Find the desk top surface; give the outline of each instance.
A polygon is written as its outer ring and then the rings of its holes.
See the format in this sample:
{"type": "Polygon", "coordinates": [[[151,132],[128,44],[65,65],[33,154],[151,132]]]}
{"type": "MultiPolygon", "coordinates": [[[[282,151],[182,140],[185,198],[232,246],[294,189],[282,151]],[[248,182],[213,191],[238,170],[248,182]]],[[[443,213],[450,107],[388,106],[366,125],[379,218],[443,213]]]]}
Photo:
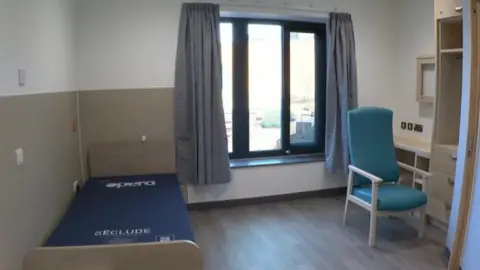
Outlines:
{"type": "Polygon", "coordinates": [[[428,158],[430,157],[431,149],[431,144],[428,142],[421,141],[410,138],[395,136],[394,141],[395,139],[395,146],[398,148],[409,151],[414,152],[419,155],[428,158]]]}

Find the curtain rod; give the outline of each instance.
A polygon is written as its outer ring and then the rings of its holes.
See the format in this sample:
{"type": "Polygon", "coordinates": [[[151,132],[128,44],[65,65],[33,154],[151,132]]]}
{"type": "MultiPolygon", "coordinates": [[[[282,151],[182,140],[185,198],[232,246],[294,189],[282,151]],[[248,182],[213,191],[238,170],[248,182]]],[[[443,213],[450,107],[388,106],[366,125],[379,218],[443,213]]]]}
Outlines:
{"type": "MultiPolygon", "coordinates": [[[[287,5],[289,4],[285,2],[284,1],[282,6],[266,5],[261,3],[260,0],[256,0],[256,4],[252,3],[252,4],[237,3],[233,1],[235,0],[231,0],[227,3],[223,2],[218,2],[217,0],[216,4],[219,4],[221,8],[222,7],[238,7],[253,8],[270,9],[274,9],[289,10],[307,12],[314,12],[323,13],[338,12],[338,8],[336,7],[331,10],[326,10],[314,9],[315,5],[314,4],[310,4],[308,8],[306,6],[305,8],[299,7],[291,7],[287,5]]],[[[206,1],[200,1],[203,2],[208,2],[206,1]]]]}

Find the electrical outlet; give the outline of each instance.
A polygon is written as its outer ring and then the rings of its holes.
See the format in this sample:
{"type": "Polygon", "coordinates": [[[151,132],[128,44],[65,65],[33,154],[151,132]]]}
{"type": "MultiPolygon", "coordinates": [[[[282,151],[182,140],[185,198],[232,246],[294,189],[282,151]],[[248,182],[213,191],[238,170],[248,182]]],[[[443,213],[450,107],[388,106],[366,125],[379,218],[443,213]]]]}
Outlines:
{"type": "Polygon", "coordinates": [[[78,193],[80,191],[81,187],[81,185],[79,181],[74,181],[72,185],[73,191],[74,194],[78,193]]]}
{"type": "Polygon", "coordinates": [[[17,70],[18,78],[18,86],[21,87],[25,87],[26,83],[26,70],[24,69],[19,69],[17,70]]]}
{"type": "Polygon", "coordinates": [[[412,131],[414,127],[413,123],[408,123],[408,125],[407,129],[410,131],[412,131]]]}
{"type": "Polygon", "coordinates": [[[406,130],[407,128],[407,123],[405,122],[401,122],[401,128],[402,130],[406,130]]]}
{"type": "Polygon", "coordinates": [[[423,131],[423,125],[419,124],[415,124],[414,129],[415,133],[416,132],[422,133],[423,131]]]}
{"type": "Polygon", "coordinates": [[[24,152],[22,148],[19,148],[15,150],[16,160],[16,164],[17,166],[21,166],[24,162],[24,152]]]}

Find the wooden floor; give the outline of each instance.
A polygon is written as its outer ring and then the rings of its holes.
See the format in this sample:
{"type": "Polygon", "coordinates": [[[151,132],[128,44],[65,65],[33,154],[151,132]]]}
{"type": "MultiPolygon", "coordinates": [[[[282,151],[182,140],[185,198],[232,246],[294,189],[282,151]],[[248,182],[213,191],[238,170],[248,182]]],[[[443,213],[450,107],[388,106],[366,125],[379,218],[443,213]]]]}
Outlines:
{"type": "Polygon", "coordinates": [[[437,229],[429,227],[423,240],[416,238],[416,230],[401,219],[380,218],[378,223],[377,248],[372,249],[367,246],[369,220],[367,212],[355,206],[350,206],[347,226],[342,225],[342,219],[344,202],[343,198],[329,198],[325,199],[309,199],[278,203],[191,212],[191,218],[195,229],[196,239],[204,254],[205,270],[305,270],[330,269],[334,270],[351,269],[357,270],[368,269],[389,270],[426,269],[446,269],[443,253],[445,235],[437,229]]]}

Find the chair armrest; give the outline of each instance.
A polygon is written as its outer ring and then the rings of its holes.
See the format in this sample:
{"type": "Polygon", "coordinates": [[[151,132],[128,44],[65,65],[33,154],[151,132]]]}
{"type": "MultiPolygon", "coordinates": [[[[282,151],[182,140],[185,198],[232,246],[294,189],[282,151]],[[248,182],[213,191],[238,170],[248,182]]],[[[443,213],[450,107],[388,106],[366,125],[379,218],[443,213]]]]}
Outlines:
{"type": "Polygon", "coordinates": [[[422,170],[408,165],[400,162],[398,162],[399,167],[400,167],[411,172],[417,173],[424,177],[424,178],[428,178],[432,176],[432,174],[428,172],[422,170]]]}
{"type": "Polygon", "coordinates": [[[356,167],[352,165],[349,165],[349,169],[354,172],[360,175],[365,177],[371,181],[373,185],[374,184],[379,184],[383,182],[384,181],[380,178],[374,175],[356,167]]]}

